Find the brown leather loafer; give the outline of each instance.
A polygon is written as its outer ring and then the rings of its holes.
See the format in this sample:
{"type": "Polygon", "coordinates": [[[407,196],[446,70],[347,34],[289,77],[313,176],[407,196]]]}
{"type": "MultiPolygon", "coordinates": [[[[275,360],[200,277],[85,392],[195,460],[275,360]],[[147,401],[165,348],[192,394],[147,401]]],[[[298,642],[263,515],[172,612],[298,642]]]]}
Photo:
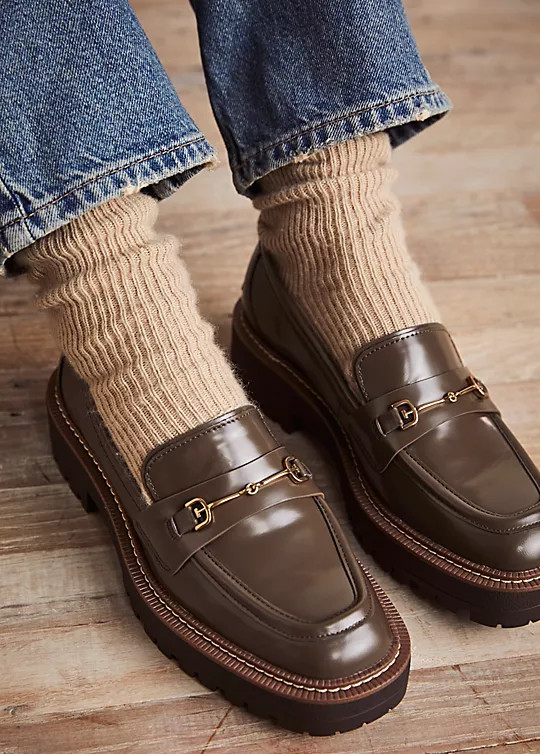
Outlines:
{"type": "Polygon", "coordinates": [[[538,471],[500,417],[486,387],[464,367],[450,335],[441,324],[428,324],[404,330],[370,343],[359,352],[353,366],[358,388],[353,392],[283,287],[268,256],[258,249],[249,267],[242,300],[235,309],[233,335],[233,359],[263,410],[290,431],[303,425],[330,442],[343,473],[351,519],[362,543],[393,574],[456,610],[466,609],[473,620],[489,625],[518,626],[540,618],[540,487],[538,471]]]}
{"type": "Polygon", "coordinates": [[[355,728],[384,714],[399,702],[406,690],[410,654],[409,639],[403,623],[386,596],[357,562],[307,468],[278,443],[255,408],[247,405],[151,451],[143,466],[143,477],[152,505],[145,500],[106,431],[87,388],[64,361],[51,378],[47,400],[53,453],[62,472],[87,511],[99,508],[105,514],[118,552],[128,595],[149,636],[169,656],[211,689],[219,688],[230,700],[291,729],[322,735],[355,728]]]}

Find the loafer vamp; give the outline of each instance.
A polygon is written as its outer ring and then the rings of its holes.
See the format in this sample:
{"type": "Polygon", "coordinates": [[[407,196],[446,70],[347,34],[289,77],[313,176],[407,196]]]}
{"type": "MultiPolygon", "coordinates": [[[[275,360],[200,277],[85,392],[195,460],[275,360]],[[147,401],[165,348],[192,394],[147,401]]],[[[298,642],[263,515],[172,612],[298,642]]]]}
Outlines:
{"type": "Polygon", "coordinates": [[[399,502],[393,507],[402,518],[432,539],[467,559],[502,571],[519,572],[537,568],[540,561],[540,510],[537,487],[526,463],[506,440],[507,429],[489,418],[467,415],[440,426],[408,448],[396,464],[388,470],[387,485],[396,491],[392,498],[399,502]],[[468,449],[463,447],[463,437],[467,437],[468,449]]]}

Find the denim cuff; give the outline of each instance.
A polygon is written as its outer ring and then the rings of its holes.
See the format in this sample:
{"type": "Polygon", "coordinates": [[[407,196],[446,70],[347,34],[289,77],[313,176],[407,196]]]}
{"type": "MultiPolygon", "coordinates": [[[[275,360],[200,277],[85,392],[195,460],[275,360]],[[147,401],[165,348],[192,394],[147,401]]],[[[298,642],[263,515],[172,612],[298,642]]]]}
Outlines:
{"type": "Polygon", "coordinates": [[[189,140],[131,160],[127,163],[104,165],[98,174],[83,176],[83,180],[60,195],[49,199],[44,203],[25,212],[21,200],[0,177],[0,274],[5,274],[4,263],[10,256],[77,217],[81,216],[94,207],[122,195],[143,189],[157,199],[166,198],[205,165],[216,160],[214,150],[201,134],[195,134],[189,140]]]}
{"type": "Polygon", "coordinates": [[[407,93],[389,100],[342,113],[331,115],[325,121],[305,130],[291,135],[285,135],[281,141],[268,145],[249,155],[244,155],[241,161],[232,165],[234,183],[239,192],[248,196],[254,196],[257,192],[256,181],[272,171],[290,163],[298,156],[306,155],[333,144],[384,130],[388,132],[393,147],[397,146],[439,119],[452,108],[450,100],[440,88],[436,87],[424,92],[407,93]]]}

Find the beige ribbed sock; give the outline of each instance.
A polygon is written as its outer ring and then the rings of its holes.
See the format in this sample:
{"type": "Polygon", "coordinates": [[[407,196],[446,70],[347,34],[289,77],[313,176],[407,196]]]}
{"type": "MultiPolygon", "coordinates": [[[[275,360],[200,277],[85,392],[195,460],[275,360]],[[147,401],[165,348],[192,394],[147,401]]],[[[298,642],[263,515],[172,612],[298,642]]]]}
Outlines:
{"type": "Polygon", "coordinates": [[[214,342],[212,328],[198,313],[195,293],[185,266],[178,255],[178,246],[174,237],[157,235],[154,226],[157,216],[157,201],[143,194],[136,194],[113,200],[94,209],[44,238],[21,253],[21,262],[39,286],[39,304],[51,314],[58,344],[70,363],[88,384],[98,410],[135,478],[141,483],[141,464],[147,453],[158,444],[248,402],[223,353],[214,342]]]}
{"type": "Polygon", "coordinates": [[[253,202],[260,211],[259,233],[262,246],[271,254],[278,266],[283,282],[353,384],[353,359],[359,347],[376,338],[407,327],[438,319],[436,309],[407,250],[398,201],[391,189],[396,173],[390,168],[391,148],[387,133],[377,133],[330,146],[272,172],[260,181],[261,193],[253,202]]]}

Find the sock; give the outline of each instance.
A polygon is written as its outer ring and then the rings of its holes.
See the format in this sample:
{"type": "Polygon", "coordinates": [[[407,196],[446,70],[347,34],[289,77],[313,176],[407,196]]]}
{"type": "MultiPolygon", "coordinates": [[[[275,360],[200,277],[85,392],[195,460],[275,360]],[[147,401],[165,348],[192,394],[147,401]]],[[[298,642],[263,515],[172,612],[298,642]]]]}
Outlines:
{"type": "Polygon", "coordinates": [[[157,213],[157,201],[141,193],[113,200],[94,209],[42,239],[24,251],[21,262],[38,286],[39,303],[51,315],[56,340],[69,362],[87,383],[99,412],[134,477],[141,483],[141,465],[147,453],[157,445],[248,402],[226,358],[214,341],[212,328],[199,314],[194,290],[174,237],[158,235],[154,229],[157,213]]]}
{"type": "Polygon", "coordinates": [[[383,132],[333,145],[276,170],[259,181],[261,192],[253,202],[260,211],[259,234],[262,246],[275,260],[283,282],[344,372],[351,385],[355,387],[353,373],[354,357],[360,347],[374,339],[407,327],[439,319],[437,311],[407,250],[399,203],[391,189],[396,174],[390,167],[391,148],[388,135],[383,132]]]}

